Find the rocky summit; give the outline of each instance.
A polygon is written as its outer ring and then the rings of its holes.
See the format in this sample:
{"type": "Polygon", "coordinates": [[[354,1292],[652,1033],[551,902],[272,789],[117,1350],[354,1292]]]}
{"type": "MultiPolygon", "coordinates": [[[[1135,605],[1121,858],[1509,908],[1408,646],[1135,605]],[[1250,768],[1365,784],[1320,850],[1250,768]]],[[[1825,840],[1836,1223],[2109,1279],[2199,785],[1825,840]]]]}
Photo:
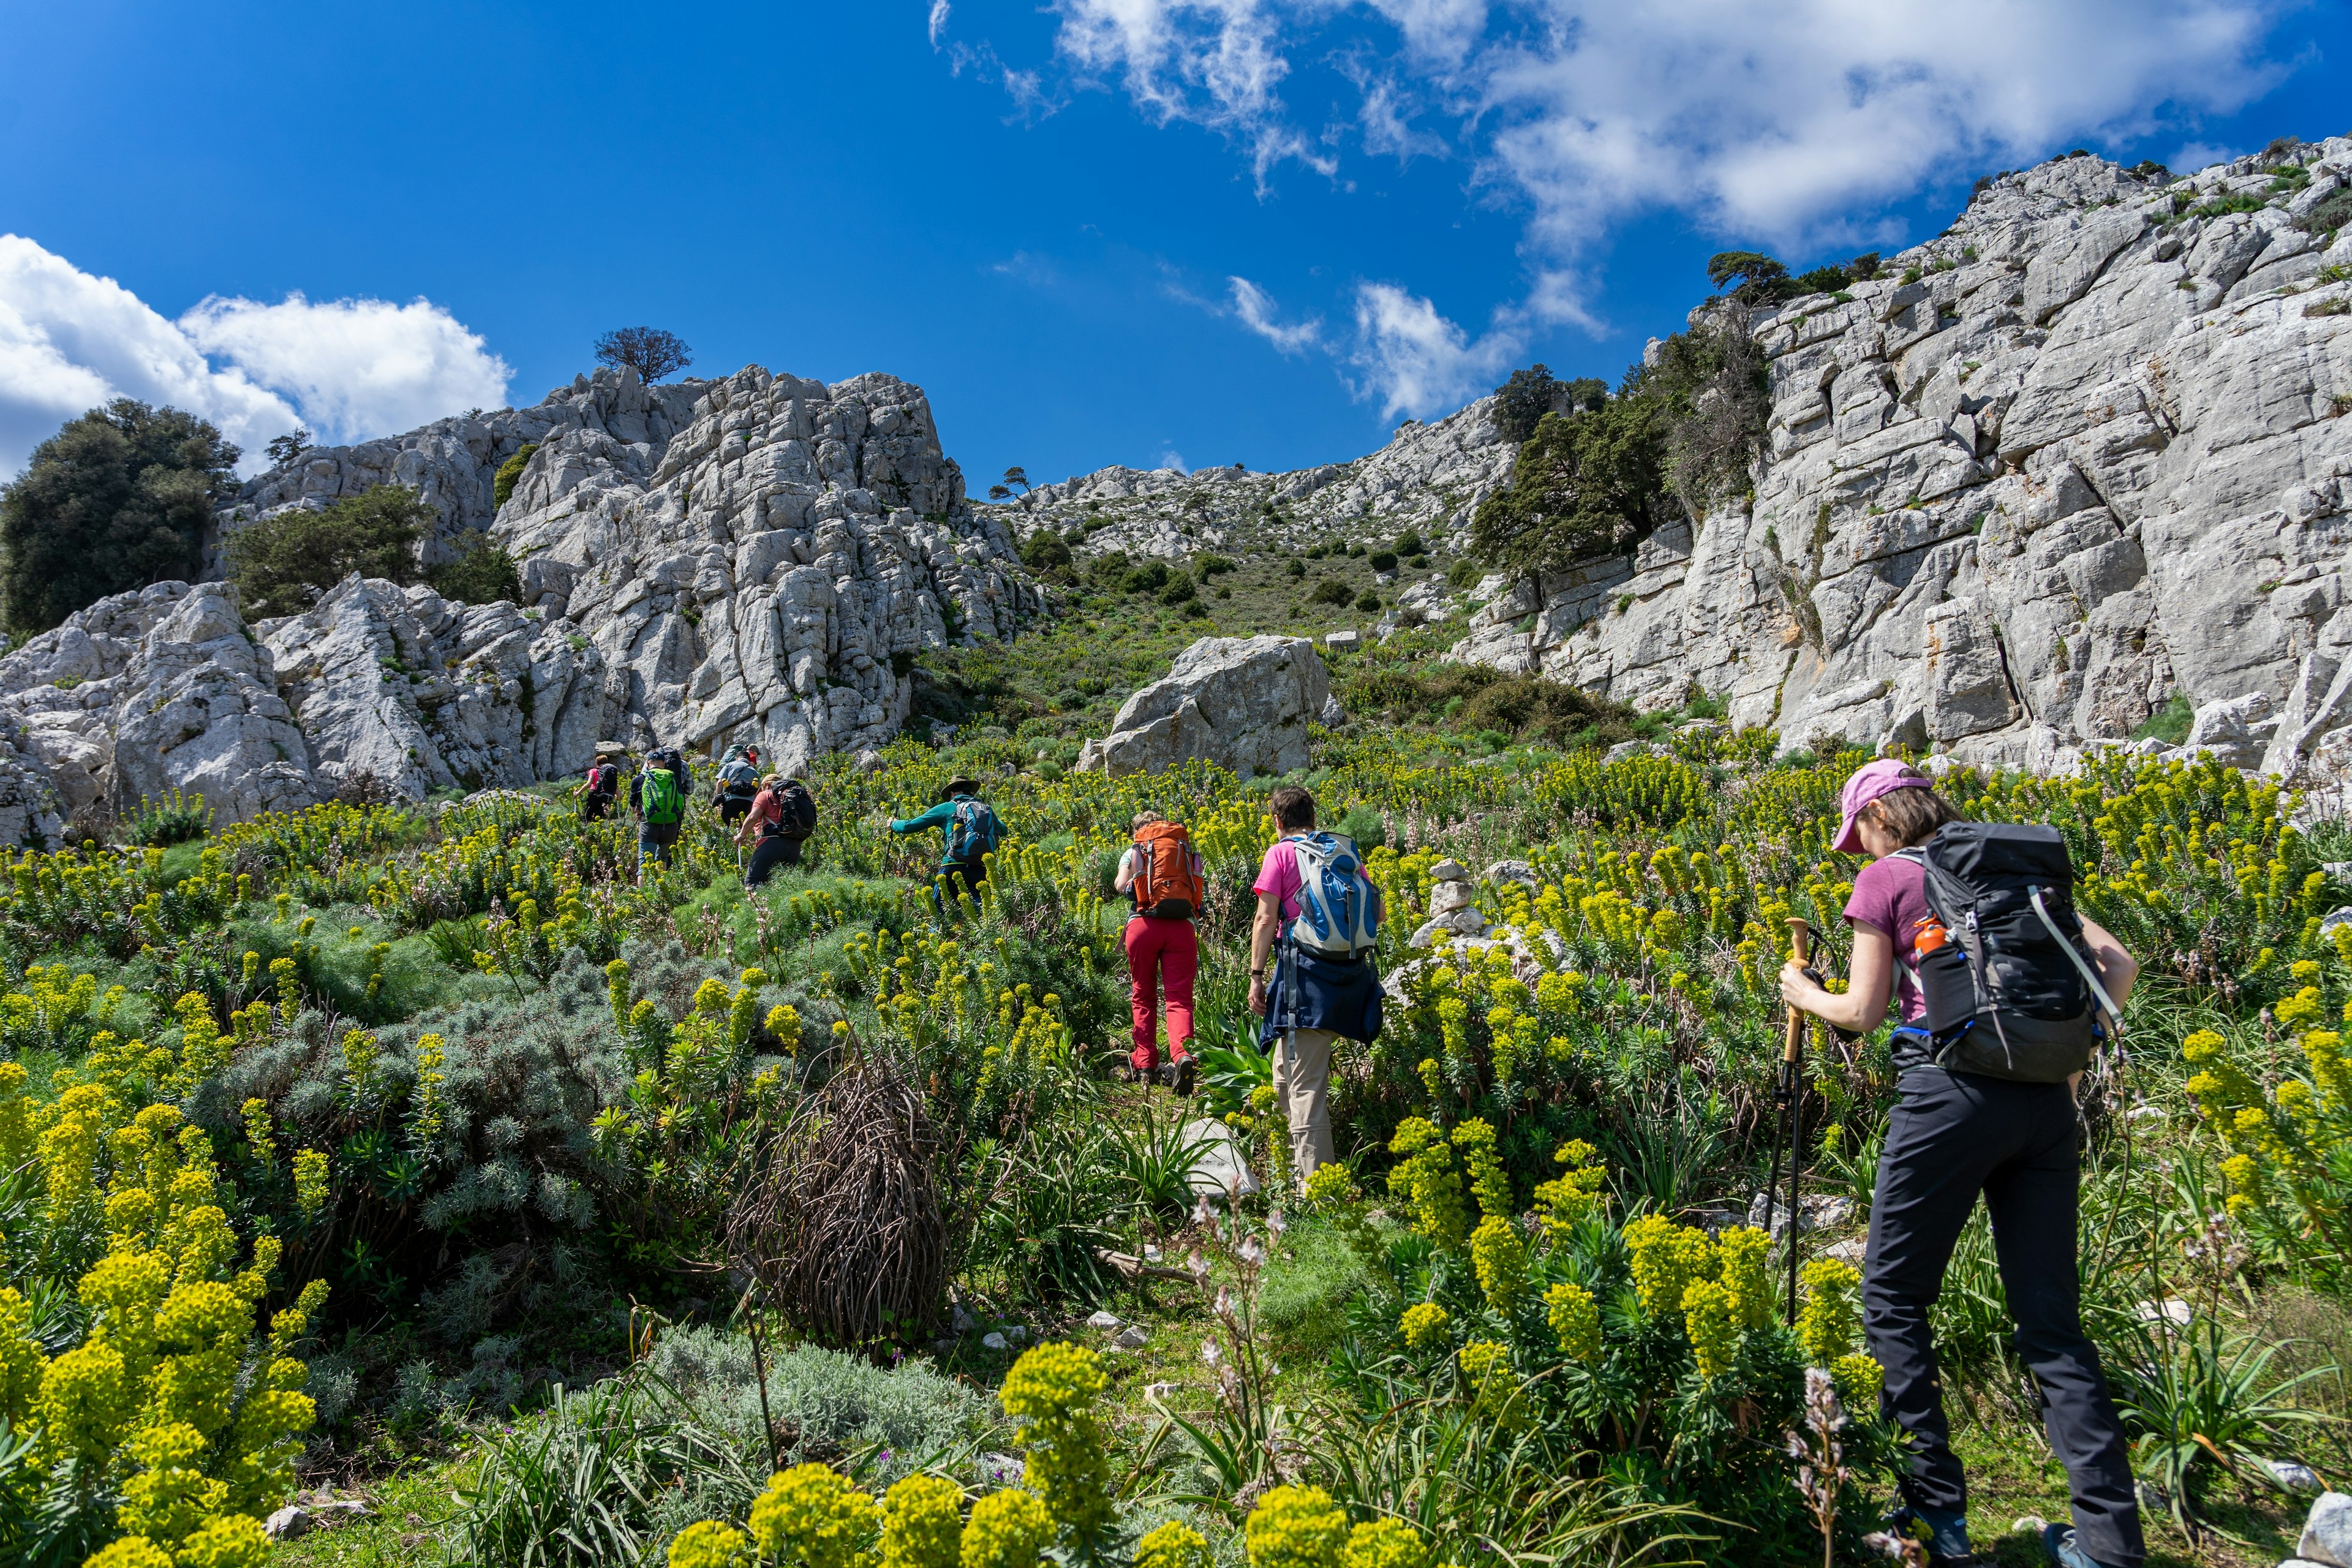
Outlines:
{"type": "Polygon", "coordinates": [[[646,388],[626,370],[580,377],[533,407],[448,419],[397,438],[310,451],[247,484],[219,521],[221,535],[287,506],[320,507],[388,482],[415,488],[441,517],[427,559],[444,558],[467,532],[486,531],[519,560],[524,603],[466,606],[424,587],[348,578],[300,616],[247,626],[226,585],[169,584],[100,602],[0,662],[0,705],[14,722],[0,751],[0,836],[55,840],[68,817],[96,805],[124,811],[171,788],[202,792],[223,823],[332,796],[416,798],[434,788],[523,784],[584,769],[599,739],[696,748],[756,739],[788,771],[821,752],[887,742],[908,711],[910,659],[924,647],[1003,636],[1045,607],[995,513],[970,508],[920,389],[882,374],[831,386],[750,367],[727,379],[646,388]],[[499,469],[520,458],[507,501],[494,504],[499,469]]]}

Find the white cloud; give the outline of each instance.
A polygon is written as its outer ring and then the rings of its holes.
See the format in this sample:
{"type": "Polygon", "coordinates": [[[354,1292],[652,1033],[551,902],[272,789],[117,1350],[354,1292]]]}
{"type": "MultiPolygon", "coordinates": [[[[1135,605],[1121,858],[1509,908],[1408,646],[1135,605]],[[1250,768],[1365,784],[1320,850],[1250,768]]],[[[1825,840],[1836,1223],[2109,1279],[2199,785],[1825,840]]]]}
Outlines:
{"type": "Polygon", "coordinates": [[[950,0],[932,0],[928,17],[928,35],[930,45],[936,50],[939,47],[950,18],[950,0]]]}
{"type": "Polygon", "coordinates": [[[1321,319],[1318,317],[1286,326],[1276,320],[1276,304],[1266,291],[1247,279],[1237,276],[1228,278],[1233,313],[1248,330],[1273,343],[1282,354],[1292,355],[1320,342],[1321,319]]]}
{"type": "Polygon", "coordinates": [[[35,447],[66,421],[120,395],[178,406],[204,416],[249,451],[299,422],[294,406],[235,367],[216,371],[179,329],[112,280],[86,274],[32,241],[15,235],[0,235],[0,477],[18,472],[35,447]]]}
{"type": "MultiPolygon", "coordinates": [[[[1512,320],[1593,326],[1591,261],[1612,226],[1673,211],[1725,237],[1796,249],[1841,242],[1887,244],[1888,206],[1927,186],[2039,159],[2074,142],[2137,137],[2249,102],[2286,69],[2263,54],[2272,23],[2296,0],[1054,0],[1060,65],[1083,82],[1116,82],[1150,115],[1217,130],[1241,149],[1263,194],[1287,161],[1337,179],[1345,155],[1455,156],[1456,145],[1424,128],[1434,120],[1453,125],[1476,191],[1524,211],[1528,282],[1512,320]],[[1340,98],[1332,123],[1304,123],[1283,96],[1287,84],[1302,100],[1340,98]],[[1339,81],[1298,87],[1293,72],[1320,68],[1339,81]]],[[[1462,383],[1442,368],[1483,345],[1434,314],[1405,310],[1403,289],[1364,284],[1356,301],[1366,333],[1354,356],[1376,370],[1369,384],[1394,408],[1418,405],[1407,389],[1462,383]]]]}
{"type": "Polygon", "coordinates": [[[1160,470],[1172,470],[1181,474],[1191,472],[1181,452],[1170,447],[1163,451],[1158,466],[1160,470]]]}
{"type": "Polygon", "coordinates": [[[242,369],[257,381],[289,395],[314,428],[344,439],[404,431],[471,406],[502,405],[512,370],[443,309],[421,299],[402,306],[373,299],[310,302],[297,291],[275,305],[237,298],[209,297],[181,317],[178,324],[195,346],[242,369]]]}
{"type": "Polygon", "coordinates": [[[22,236],[0,235],[0,476],[19,470],[33,447],[66,420],[118,395],[180,407],[206,417],[251,455],[273,437],[303,423],[326,439],[347,440],[398,432],[473,405],[503,404],[510,370],[446,311],[421,300],[402,307],[378,300],[309,301],[298,293],[275,305],[211,297],[173,322],[110,279],[92,276],[22,236]]]}
{"type": "Polygon", "coordinates": [[[1459,405],[1484,391],[1519,355],[1525,342],[1512,320],[1500,319],[1476,341],[1437,310],[1433,301],[1391,283],[1366,282],[1358,285],[1355,308],[1357,340],[1349,359],[1367,378],[1359,392],[1381,399],[1384,418],[1402,413],[1418,416],[1459,405]]]}
{"type": "MultiPolygon", "coordinates": [[[[1317,141],[1289,123],[1287,110],[1276,89],[1292,68],[1279,47],[1286,5],[1280,0],[1057,0],[1057,49],[1086,74],[1118,74],[1132,99],[1165,122],[1191,121],[1230,135],[1246,146],[1260,193],[1265,194],[1272,167],[1286,160],[1298,162],[1328,176],[1337,173],[1337,160],[1319,151],[1317,141]]],[[[1308,10],[1325,9],[1314,0],[1304,0],[1308,10]]]]}

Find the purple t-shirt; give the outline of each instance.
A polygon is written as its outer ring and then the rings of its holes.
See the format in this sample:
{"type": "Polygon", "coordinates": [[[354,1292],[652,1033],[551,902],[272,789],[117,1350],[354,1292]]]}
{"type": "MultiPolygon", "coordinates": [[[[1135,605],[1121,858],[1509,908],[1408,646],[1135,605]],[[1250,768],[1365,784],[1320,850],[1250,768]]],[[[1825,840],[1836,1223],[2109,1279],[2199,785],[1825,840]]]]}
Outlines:
{"type": "Polygon", "coordinates": [[[1912,974],[1913,946],[1919,925],[1932,917],[1925,891],[1923,868],[1912,860],[1889,857],[1875,860],[1859,873],[1843,913],[1851,924],[1866,925],[1887,936],[1893,943],[1897,999],[1902,1024],[1915,1025],[1925,1016],[1925,1002],[1912,974]]]}

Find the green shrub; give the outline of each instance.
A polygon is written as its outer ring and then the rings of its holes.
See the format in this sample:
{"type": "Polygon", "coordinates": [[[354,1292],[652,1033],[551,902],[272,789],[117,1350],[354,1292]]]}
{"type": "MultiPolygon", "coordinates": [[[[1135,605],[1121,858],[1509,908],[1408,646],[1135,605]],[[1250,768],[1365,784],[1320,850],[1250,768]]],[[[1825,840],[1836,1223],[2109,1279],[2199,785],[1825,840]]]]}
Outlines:
{"type": "Polygon", "coordinates": [[[1422,535],[1416,531],[1408,530],[1395,540],[1391,548],[1399,556],[1412,556],[1425,553],[1426,547],[1422,535]]]}
{"type": "Polygon", "coordinates": [[[226,548],[231,575],[248,619],[299,615],[320,595],[352,573],[406,584],[419,580],[415,551],[419,540],[438,522],[437,513],[415,490],[387,484],[336,502],[320,511],[296,506],[247,524],[229,536],[226,548]]]}
{"type": "Polygon", "coordinates": [[[175,787],[168,791],[160,801],[142,795],[138,811],[125,821],[122,831],[128,842],[159,847],[200,839],[209,835],[213,813],[201,794],[186,795],[175,787]]]}
{"type": "Polygon", "coordinates": [[[1369,563],[1371,569],[1376,572],[1391,572],[1396,569],[1398,563],[1398,556],[1391,552],[1382,551],[1370,555],[1369,563]]]}
{"type": "Polygon", "coordinates": [[[1305,563],[1296,556],[1285,562],[1284,574],[1293,580],[1302,579],[1306,574],[1305,563]]]}
{"type": "Polygon", "coordinates": [[[1318,583],[1310,596],[1310,603],[1337,606],[1346,605],[1350,603],[1357,592],[1340,578],[1327,578],[1318,583]]]}
{"type": "Polygon", "coordinates": [[[1041,528],[1032,533],[1020,550],[1024,563],[1035,570],[1046,570],[1070,566],[1074,558],[1068,542],[1048,529],[1041,528]]]}
{"type": "Polygon", "coordinates": [[[2132,733],[2135,740],[2157,740],[2168,745],[2179,745],[2186,741],[2194,720],[2194,708],[2185,693],[2176,691],[2132,733]]]}
{"type": "Polygon", "coordinates": [[[1124,579],[1124,586],[1129,593],[1153,593],[1164,587],[1170,583],[1171,574],[1165,563],[1156,559],[1146,561],[1127,573],[1124,579]]]}
{"type": "Polygon", "coordinates": [[[1160,603],[1171,605],[1191,603],[1198,598],[1198,587],[1193,579],[1188,576],[1176,576],[1158,595],[1160,603]]]}
{"type": "Polygon", "coordinates": [[[1355,608],[1365,613],[1373,613],[1381,609],[1382,602],[1377,593],[1367,589],[1355,602],[1355,608]]]}
{"type": "Polygon", "coordinates": [[[483,605],[501,602],[519,603],[521,596],[519,564],[503,545],[492,542],[487,535],[470,535],[454,557],[426,569],[425,576],[432,587],[446,597],[467,605],[483,605]]]}
{"type": "Polygon", "coordinates": [[[509,500],[524,470],[540,447],[537,443],[526,443],[496,471],[493,480],[494,505],[502,508],[509,500]]]}

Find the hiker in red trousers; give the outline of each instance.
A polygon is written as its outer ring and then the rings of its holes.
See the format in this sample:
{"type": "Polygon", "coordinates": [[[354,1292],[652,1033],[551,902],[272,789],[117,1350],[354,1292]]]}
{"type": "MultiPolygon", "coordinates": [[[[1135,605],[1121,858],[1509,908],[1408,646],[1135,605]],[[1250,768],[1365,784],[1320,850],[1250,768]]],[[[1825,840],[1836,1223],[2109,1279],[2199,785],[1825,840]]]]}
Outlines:
{"type": "Polygon", "coordinates": [[[1156,1079],[1183,1096],[1192,1093],[1195,1066],[1189,1050],[1193,1033],[1192,992],[1199,954],[1193,920],[1202,902],[1203,866],[1183,826],[1147,809],[1133,817],[1134,841],[1118,864],[1114,889],[1129,896],[1137,911],[1127,923],[1123,942],[1130,963],[1133,1047],[1129,1061],[1139,1080],[1156,1079]],[[1165,984],[1170,1062],[1158,1065],[1155,1038],[1160,989],[1165,984]]]}

